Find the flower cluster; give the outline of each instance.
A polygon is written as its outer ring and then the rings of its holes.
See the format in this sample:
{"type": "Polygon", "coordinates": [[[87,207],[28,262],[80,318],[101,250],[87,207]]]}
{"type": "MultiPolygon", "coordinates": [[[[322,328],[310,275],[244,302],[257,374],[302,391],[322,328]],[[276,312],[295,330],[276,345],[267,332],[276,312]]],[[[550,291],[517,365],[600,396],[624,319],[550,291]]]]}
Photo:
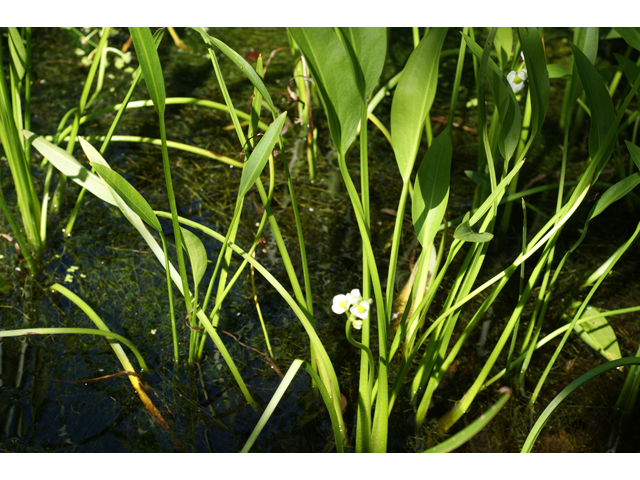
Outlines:
{"type": "Polygon", "coordinates": [[[336,295],[333,299],[332,309],[335,314],[342,314],[349,310],[349,319],[352,323],[355,329],[361,329],[363,324],[362,320],[367,319],[372,300],[363,300],[359,290],[355,289],[349,293],[336,295]]]}
{"type": "Polygon", "coordinates": [[[507,76],[507,80],[514,92],[519,92],[524,87],[524,83],[528,78],[526,66],[524,66],[524,56],[525,55],[521,54],[523,61],[523,66],[521,70],[517,72],[512,70],[507,76]]]}

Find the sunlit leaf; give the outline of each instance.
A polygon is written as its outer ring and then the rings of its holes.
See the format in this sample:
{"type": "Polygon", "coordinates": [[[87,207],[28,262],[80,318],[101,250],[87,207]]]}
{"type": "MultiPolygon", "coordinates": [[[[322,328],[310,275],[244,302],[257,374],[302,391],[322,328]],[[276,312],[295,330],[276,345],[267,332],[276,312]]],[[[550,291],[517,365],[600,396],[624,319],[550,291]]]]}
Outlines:
{"type": "Polygon", "coordinates": [[[112,205],[116,205],[115,201],[109,189],[101,179],[83,166],[73,157],[69,153],[41,137],[29,131],[23,130],[24,135],[41,154],[46,158],[62,173],[72,180],[88,190],[102,200],[112,205]]]}
{"type": "Polygon", "coordinates": [[[195,285],[198,286],[203,277],[207,267],[207,259],[206,250],[200,239],[192,232],[184,228],[180,227],[182,237],[184,241],[183,246],[187,252],[190,262],[194,279],[195,285]]]}
{"type": "Polygon", "coordinates": [[[518,28],[518,32],[527,68],[529,89],[531,98],[531,139],[539,133],[541,129],[545,118],[549,100],[549,77],[547,68],[543,43],[537,28],[533,27],[527,27],[523,28],[518,28]]]}
{"type": "Polygon", "coordinates": [[[598,317],[590,320],[589,317],[600,314],[599,309],[588,306],[579,320],[588,320],[582,323],[576,323],[574,330],[586,344],[603,356],[606,360],[611,361],[616,360],[621,358],[621,353],[615,332],[608,322],[606,317],[598,317]]]}
{"type": "Polygon", "coordinates": [[[263,169],[270,156],[282,130],[286,116],[286,112],[283,112],[269,127],[248,159],[243,169],[238,195],[238,199],[244,197],[251,187],[256,181],[263,169]]]}
{"type": "Polygon", "coordinates": [[[599,197],[590,219],[594,218],[604,211],[608,206],[627,195],[630,192],[640,183],[640,171],[626,177],[610,187],[599,197]]]}
{"type": "Polygon", "coordinates": [[[431,245],[439,228],[445,213],[448,201],[452,152],[452,146],[449,127],[435,139],[426,153],[418,170],[415,182],[412,210],[413,223],[418,239],[424,248],[431,245]]]}
{"type": "Polygon", "coordinates": [[[406,182],[410,177],[416,158],[427,114],[434,100],[437,87],[438,65],[442,45],[447,32],[447,28],[432,28],[411,54],[405,66],[395,91],[391,109],[391,137],[394,151],[402,179],[406,182]]]}
{"type": "Polygon", "coordinates": [[[357,59],[364,81],[364,92],[365,98],[369,96],[378,82],[381,73],[385,62],[387,46],[387,29],[383,27],[341,27],[340,30],[343,38],[351,47],[357,59]]]}
{"type": "Polygon", "coordinates": [[[154,39],[148,27],[130,27],[129,29],[144,78],[151,98],[159,116],[164,115],[165,103],[165,90],[162,70],[154,39]]]}

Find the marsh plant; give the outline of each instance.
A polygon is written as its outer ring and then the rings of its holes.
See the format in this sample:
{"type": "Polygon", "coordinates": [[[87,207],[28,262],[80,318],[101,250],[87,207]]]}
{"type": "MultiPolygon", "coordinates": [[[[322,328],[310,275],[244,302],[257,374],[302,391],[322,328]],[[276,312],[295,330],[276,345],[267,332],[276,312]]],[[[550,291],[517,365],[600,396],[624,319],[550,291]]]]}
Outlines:
{"type": "MultiPolygon", "coordinates": [[[[294,59],[296,111],[279,111],[263,81],[265,70],[261,56],[254,65],[203,28],[194,28],[206,46],[225,103],[167,96],[158,50],[164,31],[129,28],[139,66],[109,130],[102,140],[82,138],[81,124],[104,111],[89,112],[91,84],[106,57],[109,28],[94,33],[97,46],[79,106],[65,115],[53,137],[30,131],[29,108],[30,30],[7,29],[11,86],[1,79],[1,141],[11,168],[23,224],[21,229],[2,198],[2,207],[33,273],[46,239],[46,214],[53,168],[60,173],[55,195],[63,195],[65,178],[72,180],[122,214],[144,239],[166,273],[174,361],[201,362],[205,344],[212,340],[249,405],[260,410],[220,336],[220,315],[225,299],[248,266],[263,277],[293,310],[309,340],[309,357],[293,360],[242,451],[249,451],[296,375],[304,368],[323,400],[330,417],[337,451],[386,452],[395,403],[406,393],[415,407],[415,431],[420,432],[437,390],[450,366],[467,350],[476,348],[471,342],[509,281],[519,283],[518,300],[463,396],[434,425],[446,434],[468,411],[482,390],[496,389],[499,400],[442,443],[429,447],[430,452],[452,451],[483,429],[518,390],[532,410],[568,337],[574,331],[607,362],[574,380],[539,416],[521,450],[529,452],[552,410],[569,394],[601,372],[630,365],[618,405],[630,412],[638,389],[636,370],[640,357],[622,358],[615,334],[604,317],[640,309],[636,306],[604,314],[589,308],[593,295],[640,233],[640,221],[634,232],[586,283],[590,288],[566,325],[541,338],[545,317],[563,266],[588,233],[589,222],[621,198],[636,201],[632,191],[640,182],[640,149],[637,145],[639,68],[636,58],[640,47],[640,28],[611,29],[603,40],[598,28],[574,28],[571,68],[548,63],[541,28],[498,28],[485,29],[414,28],[414,48],[403,67],[386,84],[380,85],[389,43],[385,28],[288,28],[287,32],[294,59]],[[310,113],[321,106],[362,245],[360,283],[328,298],[314,297],[305,247],[305,233],[286,154],[288,124],[299,116],[312,181],[317,179],[317,129],[310,113]],[[243,169],[232,219],[225,233],[177,215],[169,148],[181,148],[243,169]],[[153,206],[108,163],[110,142],[115,140],[119,120],[129,108],[154,107],[159,139],[128,138],[161,146],[166,188],[166,204],[153,206]],[[242,150],[242,162],[167,140],[165,106],[171,103],[190,103],[227,112],[242,150]],[[477,184],[472,204],[465,215],[449,220],[447,210],[456,145],[453,132],[462,76],[476,78],[477,168],[467,175],[477,184]],[[382,259],[372,245],[370,190],[370,132],[390,142],[402,187],[397,203],[395,224],[388,256],[382,259]],[[541,187],[523,189],[518,176],[544,126],[550,95],[550,77],[564,82],[561,124],[564,134],[559,182],[541,187]],[[314,324],[317,311],[329,311],[345,321],[345,336],[360,359],[355,426],[344,418],[339,376],[325,346],[333,339],[319,337],[314,324]],[[302,269],[297,273],[272,206],[276,169],[285,176],[297,234],[297,251],[302,269]],[[485,260],[490,242],[500,242],[511,221],[514,202],[524,212],[520,253],[498,274],[485,260]],[[438,68],[444,55],[457,56],[446,127],[435,136],[430,113],[442,79],[438,68]],[[217,60],[223,56],[234,63],[254,89],[249,114],[236,110],[217,60]],[[591,120],[586,167],[574,178],[567,178],[572,124],[586,115],[591,120]],[[396,289],[404,218],[409,217],[421,251],[404,289],[396,289]],[[243,247],[236,242],[245,198],[254,188],[264,209],[252,243],[243,247]],[[287,286],[253,256],[266,227],[271,230],[286,272],[287,286]],[[629,45],[607,83],[595,65],[599,43],[621,38],[629,45]],[[585,199],[596,187],[603,193],[591,205],[577,242],[562,251],[559,240],[576,211],[588,209],[585,199]],[[541,213],[545,224],[527,229],[527,212],[541,210],[524,200],[542,191],[555,192],[555,210],[541,213]],[[40,203],[30,180],[32,148],[42,154],[48,167],[44,198],[40,203]],[[555,338],[560,340],[540,379],[526,377],[534,354],[555,338]],[[186,316],[189,329],[188,351],[180,351],[177,324],[186,316]],[[599,183],[599,176],[612,160],[620,177],[612,184],[599,183]],[[387,95],[392,98],[389,121],[376,117],[376,108],[387,95]],[[142,78],[150,98],[145,102],[129,102],[142,78]],[[221,244],[216,258],[205,248],[200,236],[210,236],[221,244]],[[170,258],[167,237],[159,219],[171,220],[174,258],[170,258]],[[84,165],[73,156],[76,141],[90,162],[84,165]],[[459,48],[443,52],[444,38],[454,38],[459,48]],[[213,270],[208,284],[201,284],[208,268],[213,270]],[[532,391],[525,389],[525,378],[536,385],[532,391]],[[183,299],[174,302],[174,287],[183,299]]],[[[144,371],[144,364],[133,343],[111,332],[93,311],[71,292],[57,284],[51,287],[77,303],[93,320],[97,329],[1,331],[1,336],[41,333],[95,334],[107,337],[135,387],[139,377],[119,343],[133,349],[144,371]]],[[[167,426],[160,412],[143,399],[161,427],[167,426]]],[[[80,198],[65,231],[70,231],[81,202],[80,198]]],[[[262,321],[266,345],[271,334],[262,321]]]]}

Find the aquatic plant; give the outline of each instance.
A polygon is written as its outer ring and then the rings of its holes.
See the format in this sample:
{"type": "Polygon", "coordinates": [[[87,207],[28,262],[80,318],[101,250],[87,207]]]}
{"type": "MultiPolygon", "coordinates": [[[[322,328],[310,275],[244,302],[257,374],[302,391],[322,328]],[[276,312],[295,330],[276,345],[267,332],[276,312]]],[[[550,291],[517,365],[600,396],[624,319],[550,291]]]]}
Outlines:
{"type": "MultiPolygon", "coordinates": [[[[606,369],[640,364],[637,358],[623,359],[611,346],[618,343],[603,314],[586,312],[594,293],[639,234],[640,224],[625,244],[588,280],[591,290],[577,305],[568,324],[539,339],[547,309],[563,266],[587,235],[589,222],[618,200],[628,196],[640,182],[640,150],[635,144],[639,114],[629,109],[640,85],[637,65],[621,56],[618,74],[608,87],[594,64],[599,36],[596,28],[575,28],[571,71],[547,63],[541,30],[534,28],[494,28],[487,31],[483,47],[476,41],[477,29],[428,28],[421,37],[414,28],[414,49],[401,71],[374,94],[384,68],[387,49],[386,28],[289,28],[291,48],[304,58],[297,65],[298,115],[305,119],[310,177],[316,179],[311,104],[316,93],[321,103],[362,244],[362,284],[347,294],[336,294],[332,300],[313,297],[303,229],[294,184],[285,155],[283,132],[290,113],[277,109],[262,79],[264,72],[261,57],[255,70],[241,55],[202,28],[196,28],[206,46],[225,104],[212,106],[203,100],[173,99],[177,102],[193,103],[227,111],[246,160],[218,159],[242,168],[233,215],[225,234],[178,215],[172,180],[169,147],[165,123],[166,96],[162,68],[157,50],[163,31],[152,34],[148,28],[129,29],[140,66],[99,152],[92,144],[93,138],[78,139],[93,169],[84,166],[71,155],[79,127],[89,116],[75,115],[73,124],[49,139],[32,132],[23,123],[9,122],[9,103],[5,101],[1,125],[14,125],[2,145],[16,144],[20,128],[27,142],[14,154],[20,158],[31,144],[60,172],[108,204],[117,207],[148,244],[166,274],[175,361],[199,362],[209,338],[220,352],[248,404],[260,410],[219,334],[220,311],[227,296],[248,264],[262,275],[292,309],[309,338],[309,359],[294,359],[242,451],[249,451],[301,367],[308,372],[321,395],[331,420],[336,450],[341,452],[350,441],[341,403],[340,377],[314,324],[314,301],[330,306],[334,314],[346,314],[345,336],[360,355],[354,449],[358,452],[387,452],[390,417],[404,386],[410,385],[410,400],[414,403],[416,432],[422,428],[434,396],[448,369],[469,346],[469,341],[512,277],[520,277],[519,296],[491,351],[475,373],[469,389],[436,424],[446,434],[470,409],[480,392],[504,377],[526,394],[524,382],[533,354],[552,338],[564,335],[528,400],[532,409],[562,348],[572,330],[610,362],[577,379],[542,415],[522,448],[529,451],[550,411],[575,388],[606,369]],[[121,115],[132,106],[131,94],[143,77],[151,100],[135,104],[156,108],[169,212],[153,208],[137,190],[109,165],[107,148],[121,115]],[[518,177],[547,117],[551,77],[566,80],[562,110],[564,141],[559,183],[542,188],[557,191],[555,211],[544,215],[546,222],[532,233],[527,226],[527,209],[541,211],[523,199],[542,190],[518,190],[518,177]],[[477,184],[471,208],[464,216],[446,219],[455,146],[453,128],[462,74],[469,71],[469,59],[474,65],[477,104],[478,168],[467,175],[477,184]],[[377,256],[372,241],[369,164],[369,120],[391,144],[402,184],[388,259],[377,256]],[[301,285],[272,207],[276,161],[281,162],[294,217],[303,281],[301,285]],[[446,128],[434,137],[430,113],[440,84],[439,67],[446,39],[454,38],[459,44],[446,128]],[[524,218],[521,252],[497,274],[485,261],[490,241],[503,244],[513,203],[520,199],[524,218]],[[422,250],[401,302],[395,301],[403,220],[410,201],[412,227],[422,250]],[[565,179],[574,109],[591,117],[587,166],[574,180],[565,179]],[[245,132],[218,63],[219,52],[232,61],[254,88],[245,132]],[[290,283],[290,291],[253,256],[268,221],[290,283]],[[251,245],[242,249],[236,242],[246,195],[255,187],[264,210],[251,245]],[[560,252],[559,238],[596,184],[607,188],[591,207],[579,238],[569,250],[560,252]],[[604,185],[598,179],[629,126],[635,126],[626,147],[632,161],[616,183],[604,185]],[[200,287],[210,256],[199,237],[203,233],[221,244],[205,294],[200,287]],[[180,353],[176,319],[186,315],[190,331],[188,354],[180,353]],[[388,127],[374,115],[381,98],[394,89],[388,127]],[[171,219],[178,269],[170,256],[160,218],[171,219]],[[350,167],[346,161],[358,138],[359,168],[350,167]],[[175,313],[172,294],[174,286],[185,298],[180,314],[175,313]],[[533,310],[524,333],[519,330],[525,311],[533,310]],[[266,190],[260,177],[268,163],[269,185],[266,190]],[[627,81],[622,94],[614,95],[623,76],[627,81]],[[272,119],[259,122],[263,105],[272,119]],[[417,166],[418,153],[426,142],[427,150],[417,166]],[[242,261],[229,279],[233,259],[242,261]],[[67,151],[55,145],[67,137],[67,151]],[[446,277],[451,284],[447,293],[442,287],[446,277]],[[500,362],[505,368],[490,377],[500,362]],[[559,265],[553,262],[562,253],[559,265]]],[[[485,427],[512,396],[511,388],[502,387],[498,401],[456,435],[426,451],[452,451],[485,427]]],[[[640,50],[639,29],[615,29],[631,48],[640,50]]],[[[628,380],[618,402],[633,405],[637,382],[628,380]]],[[[29,194],[29,182],[15,179],[16,187],[29,194]]]]}

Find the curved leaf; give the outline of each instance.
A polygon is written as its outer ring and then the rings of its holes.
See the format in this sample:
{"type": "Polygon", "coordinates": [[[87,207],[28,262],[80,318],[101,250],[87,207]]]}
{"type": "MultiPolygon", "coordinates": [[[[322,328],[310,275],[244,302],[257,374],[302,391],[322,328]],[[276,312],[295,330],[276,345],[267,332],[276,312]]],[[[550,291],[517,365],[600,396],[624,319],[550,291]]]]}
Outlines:
{"type": "Polygon", "coordinates": [[[93,167],[101,178],[112,188],[113,188],[126,204],[149,225],[157,231],[162,233],[162,228],[159,221],[153,212],[153,210],[141,194],[122,176],[113,170],[98,163],[92,163],[93,167]]]}
{"type": "Polygon", "coordinates": [[[370,96],[380,77],[385,62],[387,47],[387,30],[383,27],[359,27],[355,28],[349,27],[340,27],[343,39],[348,42],[356,56],[365,82],[364,89],[364,93],[365,97],[370,96]]]}
{"type": "Polygon", "coordinates": [[[615,332],[603,315],[593,319],[588,318],[599,314],[599,310],[593,307],[588,306],[585,310],[580,319],[583,323],[576,323],[574,330],[584,342],[609,361],[616,360],[621,358],[621,353],[615,332]]]}
{"type": "Polygon", "coordinates": [[[404,182],[408,181],[414,165],[426,117],[435,97],[438,73],[438,63],[442,46],[447,32],[447,28],[432,28],[411,54],[405,66],[395,91],[391,109],[391,133],[393,148],[401,175],[404,182]]]}
{"type": "Polygon", "coordinates": [[[66,151],[46,140],[42,137],[23,129],[23,134],[42,155],[46,158],[62,173],[72,180],[88,190],[102,200],[112,205],[117,205],[109,189],[101,179],[84,167],[73,157],[66,151]]]}
{"type": "Polygon", "coordinates": [[[475,231],[469,223],[469,218],[470,214],[467,213],[464,218],[462,223],[458,226],[454,232],[454,237],[462,241],[468,242],[479,243],[484,243],[493,240],[493,234],[488,232],[479,233],[475,231]]]}
{"type": "Polygon", "coordinates": [[[431,245],[439,228],[445,213],[448,201],[452,152],[452,146],[449,126],[433,141],[432,146],[428,149],[418,170],[415,182],[412,210],[412,217],[417,237],[424,248],[431,245]]]}
{"type": "Polygon", "coordinates": [[[640,183],[640,172],[632,174],[608,188],[602,196],[600,196],[589,219],[593,219],[605,210],[611,204],[627,195],[631,191],[640,183]]]}
{"type": "Polygon", "coordinates": [[[640,147],[626,140],[625,139],[625,143],[629,151],[631,157],[634,162],[640,171],[640,147]]]}
{"type": "Polygon", "coordinates": [[[155,42],[148,27],[129,27],[140,66],[151,98],[159,116],[164,115],[165,103],[165,90],[162,70],[155,42]]]}
{"type": "Polygon", "coordinates": [[[548,105],[550,92],[548,71],[546,64],[544,48],[539,32],[535,27],[518,28],[518,29],[527,69],[529,87],[531,98],[531,126],[532,132],[530,138],[534,138],[540,131],[544,122],[548,105]]]}
{"type": "MultiPolygon", "coordinates": [[[[586,56],[593,65],[596,59],[599,39],[599,27],[577,27],[574,32],[574,43],[586,56]]],[[[579,97],[583,90],[582,83],[578,74],[576,65],[574,60],[572,63],[572,74],[570,96],[570,104],[573,104],[579,97]]]]}
{"type": "Polygon", "coordinates": [[[332,28],[289,28],[290,32],[303,53],[309,65],[313,77],[314,77],[327,118],[332,139],[337,148],[344,154],[354,140],[360,119],[361,98],[352,71],[351,60],[344,46],[332,28]]]}
{"type": "Polygon", "coordinates": [[[216,47],[220,50],[238,67],[261,94],[268,106],[274,116],[276,115],[276,109],[270,97],[269,93],[260,77],[249,63],[239,54],[228,46],[223,42],[211,36],[201,27],[193,27],[203,38],[205,42],[216,47]]]}
{"type": "Polygon", "coordinates": [[[207,256],[205,247],[199,238],[192,232],[180,226],[182,237],[184,241],[183,246],[187,252],[190,262],[194,279],[194,286],[198,286],[203,277],[207,267],[207,256]]]}
{"type": "Polygon", "coordinates": [[[256,181],[263,169],[269,157],[270,156],[282,130],[286,116],[286,112],[283,112],[269,127],[251,154],[243,169],[240,185],[238,193],[238,198],[244,197],[251,187],[256,181]]]}
{"type": "Polygon", "coordinates": [[[614,30],[619,33],[622,38],[631,46],[636,50],[640,50],[640,27],[614,27],[614,30]]]}
{"type": "Polygon", "coordinates": [[[602,162],[606,162],[613,151],[614,145],[614,139],[605,147],[602,145],[607,135],[609,128],[615,124],[616,116],[612,100],[603,80],[594,66],[580,49],[571,43],[571,48],[573,52],[575,64],[586,94],[591,111],[591,126],[589,138],[589,155],[594,158],[600,147],[605,148],[605,153],[602,157],[602,162]]]}

